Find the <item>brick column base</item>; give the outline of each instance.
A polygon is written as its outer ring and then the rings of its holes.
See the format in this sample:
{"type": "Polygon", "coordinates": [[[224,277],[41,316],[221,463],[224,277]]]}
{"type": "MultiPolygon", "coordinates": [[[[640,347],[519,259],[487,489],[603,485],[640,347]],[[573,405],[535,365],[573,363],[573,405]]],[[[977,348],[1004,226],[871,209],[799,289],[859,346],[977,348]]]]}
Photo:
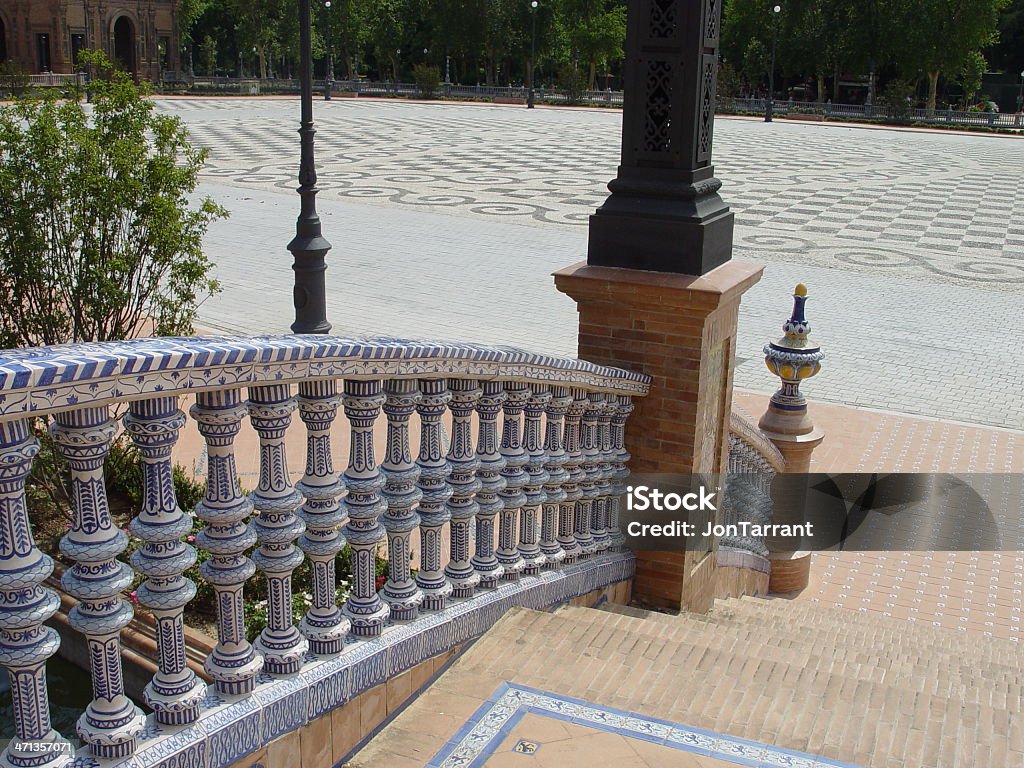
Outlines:
{"type": "MultiPolygon", "coordinates": [[[[686,275],[577,264],[554,273],[556,288],[576,300],[580,321],[578,354],[581,359],[643,372],[653,377],[650,395],[638,399],[627,429],[627,448],[632,455],[631,470],[646,473],[724,473],[727,466],[728,439],[739,303],[743,294],[762,277],[763,266],[731,261],[700,277],[686,275]]],[[[714,597],[715,552],[639,553],[634,597],[653,606],[706,611],[714,597]]]]}

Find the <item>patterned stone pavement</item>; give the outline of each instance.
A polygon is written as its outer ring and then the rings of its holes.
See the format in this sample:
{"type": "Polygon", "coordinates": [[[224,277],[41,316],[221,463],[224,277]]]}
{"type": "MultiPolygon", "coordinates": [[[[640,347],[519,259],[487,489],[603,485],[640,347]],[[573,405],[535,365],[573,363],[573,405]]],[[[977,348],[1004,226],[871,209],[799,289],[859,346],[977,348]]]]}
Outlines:
{"type": "MultiPolygon", "coordinates": [[[[743,301],[737,384],[764,391],[772,386],[759,359],[762,343],[776,336],[794,283],[802,280],[811,286],[810,316],[830,358],[810,393],[821,400],[1024,430],[1024,356],[1019,350],[1024,269],[1024,180],[1015,170],[1024,162],[1024,141],[1006,137],[880,130],[721,118],[716,127],[716,163],[726,199],[737,213],[736,257],[766,263],[765,279],[743,301]]],[[[339,100],[317,104],[320,207],[334,249],[329,256],[330,316],[338,331],[512,342],[561,354],[574,351],[575,307],[552,287],[550,272],[585,256],[587,215],[601,202],[617,161],[619,112],[599,110],[523,109],[492,106],[339,100]]],[[[160,109],[183,116],[197,142],[213,150],[202,188],[232,210],[232,218],[213,227],[206,242],[227,290],[203,307],[202,322],[210,327],[250,332],[282,330],[290,321],[290,255],[283,249],[295,229],[296,103],[287,99],[161,100],[160,109]]]]}

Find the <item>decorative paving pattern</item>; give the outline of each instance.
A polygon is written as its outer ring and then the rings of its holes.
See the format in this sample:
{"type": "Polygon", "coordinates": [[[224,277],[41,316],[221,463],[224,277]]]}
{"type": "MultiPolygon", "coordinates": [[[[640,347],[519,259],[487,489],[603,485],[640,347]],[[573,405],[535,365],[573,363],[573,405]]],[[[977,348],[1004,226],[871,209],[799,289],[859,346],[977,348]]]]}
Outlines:
{"type": "MultiPolygon", "coordinates": [[[[714,156],[725,198],[737,214],[737,248],[741,252],[769,252],[783,259],[928,276],[936,279],[1024,287],[1024,178],[1013,170],[1024,163],[1024,142],[1012,137],[969,136],[931,132],[894,132],[780,122],[771,128],[756,120],[718,119],[714,156]]],[[[606,186],[618,162],[620,113],[602,110],[520,110],[480,106],[359,100],[317,103],[319,185],[325,196],[527,222],[582,226],[607,195],[606,186]]],[[[184,117],[196,142],[212,149],[206,179],[253,187],[294,190],[297,147],[292,100],[161,100],[161,108],[184,117]]]]}
{"type": "MultiPolygon", "coordinates": [[[[425,768],[483,768],[508,733],[528,714],[536,714],[659,745],[683,752],[710,757],[730,764],[763,768],[858,768],[852,764],[828,759],[670,722],[516,684],[505,683],[482,705],[425,768]]],[[[533,746],[532,750],[514,750],[531,754],[537,753],[540,744],[525,741],[533,746]]]]}

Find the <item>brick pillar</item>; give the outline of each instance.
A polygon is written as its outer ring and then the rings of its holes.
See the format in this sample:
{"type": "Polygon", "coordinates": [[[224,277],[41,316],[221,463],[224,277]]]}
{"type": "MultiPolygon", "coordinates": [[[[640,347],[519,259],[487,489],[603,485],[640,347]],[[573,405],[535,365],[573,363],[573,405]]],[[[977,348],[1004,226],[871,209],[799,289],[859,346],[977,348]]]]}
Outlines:
{"type": "MultiPolygon", "coordinates": [[[[579,317],[579,357],[597,363],[641,371],[653,377],[650,395],[638,399],[625,436],[633,471],[648,473],[717,473],[726,471],[738,313],[741,296],[760,279],[764,267],[747,263],[729,262],[701,276],[577,264],[555,273],[556,287],[577,302],[579,317]]],[[[659,607],[705,610],[713,598],[714,551],[681,553],[639,552],[634,597],[659,607]]]]}

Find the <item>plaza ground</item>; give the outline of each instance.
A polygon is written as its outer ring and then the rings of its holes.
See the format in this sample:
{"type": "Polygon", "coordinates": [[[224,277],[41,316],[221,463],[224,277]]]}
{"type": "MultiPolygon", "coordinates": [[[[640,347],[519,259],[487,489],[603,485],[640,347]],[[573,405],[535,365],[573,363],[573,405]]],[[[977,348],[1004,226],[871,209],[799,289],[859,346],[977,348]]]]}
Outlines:
{"type": "MultiPolygon", "coordinates": [[[[1024,429],[1024,353],[1020,345],[1024,258],[1024,141],[1017,137],[873,129],[722,117],[716,123],[715,162],[724,198],[737,214],[735,258],[766,264],[764,279],[743,298],[738,343],[737,387],[768,393],[775,384],[762,363],[761,346],[778,336],[796,282],[808,283],[813,334],[828,354],[823,371],[805,389],[814,400],[1019,430],[1024,429]]],[[[604,198],[618,161],[620,112],[365,100],[316,102],[319,208],[332,249],[328,256],[328,305],[335,333],[474,340],[565,354],[575,353],[576,316],[572,301],[554,289],[549,273],[586,257],[586,219],[604,198]]],[[[281,332],[292,322],[290,241],[297,212],[297,101],[289,99],[171,99],[158,102],[160,109],[183,117],[196,142],[212,149],[200,188],[233,214],[212,227],[205,243],[225,290],[202,306],[203,326],[238,333],[281,332]]]]}

